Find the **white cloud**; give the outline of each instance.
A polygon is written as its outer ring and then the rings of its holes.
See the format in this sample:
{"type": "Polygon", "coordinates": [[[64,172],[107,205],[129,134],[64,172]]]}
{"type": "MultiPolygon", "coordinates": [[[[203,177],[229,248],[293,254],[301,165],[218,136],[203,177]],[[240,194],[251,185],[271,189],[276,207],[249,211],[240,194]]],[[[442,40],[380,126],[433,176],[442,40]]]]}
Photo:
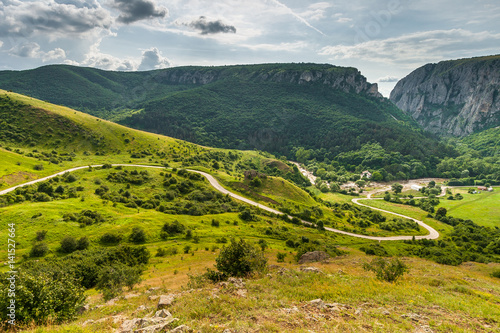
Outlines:
{"type": "Polygon", "coordinates": [[[146,50],[142,53],[142,59],[140,64],[138,68],[139,71],[158,69],[169,67],[171,66],[171,61],[166,58],[162,56],[160,51],[155,47],[146,50]]]}
{"type": "Polygon", "coordinates": [[[388,76],[381,77],[376,80],[378,82],[386,82],[390,83],[391,82],[395,82],[399,81],[399,78],[395,76],[394,76],[386,75],[388,76]]]}
{"type": "Polygon", "coordinates": [[[411,66],[419,65],[423,63],[442,60],[457,52],[465,52],[473,48],[476,52],[491,52],[498,49],[498,43],[500,40],[500,33],[495,34],[485,31],[476,33],[461,29],[452,29],[450,30],[441,30],[418,32],[405,35],[398,37],[379,40],[369,40],[352,46],[340,45],[328,46],[321,49],[319,53],[321,55],[331,56],[335,59],[360,59],[385,63],[401,64],[411,66]]]}
{"type": "Polygon", "coordinates": [[[318,2],[320,3],[315,3],[310,5],[307,10],[301,13],[301,16],[309,19],[317,21],[322,19],[325,18],[327,9],[333,7],[333,5],[329,3],[325,2],[318,2]]]}
{"type": "Polygon", "coordinates": [[[42,57],[43,62],[45,62],[53,60],[65,59],[66,58],[66,54],[64,50],[60,48],[57,48],[55,49],[43,54],[42,57]]]}
{"type": "Polygon", "coordinates": [[[40,58],[44,62],[61,59],[65,59],[66,57],[65,51],[63,49],[59,48],[54,49],[47,52],[41,51],[40,45],[35,42],[25,42],[15,46],[8,51],[9,54],[14,56],[26,58],[40,58]]]}
{"type": "Polygon", "coordinates": [[[303,41],[296,42],[289,43],[269,44],[250,44],[240,45],[252,50],[261,51],[278,51],[280,52],[285,51],[294,52],[298,51],[303,50],[310,47],[308,43],[303,41]]]}
{"type": "Polygon", "coordinates": [[[112,55],[101,52],[99,47],[102,40],[100,40],[91,46],[89,52],[85,55],[85,59],[78,65],[83,66],[94,67],[106,70],[133,71],[137,69],[137,62],[132,59],[121,59],[112,55]]]}

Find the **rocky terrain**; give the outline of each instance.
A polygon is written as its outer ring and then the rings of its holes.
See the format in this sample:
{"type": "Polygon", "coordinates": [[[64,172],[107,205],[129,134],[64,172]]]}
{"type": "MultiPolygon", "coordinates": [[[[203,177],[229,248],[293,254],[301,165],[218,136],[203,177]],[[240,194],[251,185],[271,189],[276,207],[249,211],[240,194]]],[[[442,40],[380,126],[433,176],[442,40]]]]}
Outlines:
{"type": "Polygon", "coordinates": [[[500,100],[499,96],[500,84],[500,56],[493,56],[440,62],[436,64],[428,64],[417,69],[401,80],[397,84],[391,93],[390,98],[399,108],[407,112],[421,125],[427,130],[440,135],[464,136],[480,130],[500,125],[500,100]]]}

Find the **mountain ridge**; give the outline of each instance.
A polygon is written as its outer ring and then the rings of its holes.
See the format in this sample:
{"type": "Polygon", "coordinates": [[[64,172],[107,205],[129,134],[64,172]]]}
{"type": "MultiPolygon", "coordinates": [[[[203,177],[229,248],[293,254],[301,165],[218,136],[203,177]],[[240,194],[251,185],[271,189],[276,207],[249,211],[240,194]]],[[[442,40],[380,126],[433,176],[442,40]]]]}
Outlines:
{"type": "Polygon", "coordinates": [[[492,127],[500,125],[500,55],[443,61],[436,64],[427,64],[415,70],[398,82],[390,95],[390,100],[413,117],[422,127],[433,133],[446,136],[456,136],[461,137],[492,127]]]}

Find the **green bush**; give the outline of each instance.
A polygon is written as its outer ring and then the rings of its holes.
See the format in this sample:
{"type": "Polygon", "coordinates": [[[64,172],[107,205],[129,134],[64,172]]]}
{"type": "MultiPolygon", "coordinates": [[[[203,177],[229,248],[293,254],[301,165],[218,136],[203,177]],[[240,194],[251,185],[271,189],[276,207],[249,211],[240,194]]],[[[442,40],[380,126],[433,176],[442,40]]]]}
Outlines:
{"type": "Polygon", "coordinates": [[[143,229],[139,227],[134,227],[129,237],[129,240],[134,243],[137,244],[141,244],[146,242],[146,235],[143,229]]]}
{"type": "Polygon", "coordinates": [[[141,280],[140,276],[142,271],[141,267],[132,267],[122,264],[114,264],[114,265],[103,267],[99,274],[99,278],[97,282],[96,289],[102,291],[104,300],[107,301],[121,294],[123,287],[127,286],[131,290],[134,285],[138,284],[141,280]]]}
{"type": "Polygon", "coordinates": [[[277,255],[277,262],[284,262],[284,261],[286,257],[286,253],[282,253],[278,252],[277,255]]]}
{"type": "Polygon", "coordinates": [[[42,257],[46,255],[49,249],[48,248],[47,244],[46,244],[42,242],[39,242],[35,243],[30,251],[29,256],[32,257],[42,257]]]}
{"type": "Polygon", "coordinates": [[[118,234],[108,233],[110,232],[103,234],[100,238],[100,242],[103,244],[107,244],[112,245],[117,244],[122,240],[122,236],[118,234]]]}
{"type": "Polygon", "coordinates": [[[77,241],[74,237],[70,236],[66,236],[60,243],[60,248],[61,252],[66,253],[71,253],[77,250],[77,241]]]}
{"type": "Polygon", "coordinates": [[[364,270],[369,271],[373,271],[376,275],[377,279],[389,282],[395,282],[405,273],[409,271],[408,267],[400,260],[398,258],[394,258],[390,260],[384,258],[378,257],[373,259],[370,263],[364,263],[363,266],[364,270]]]}
{"type": "Polygon", "coordinates": [[[253,245],[246,242],[242,239],[239,242],[232,238],[230,246],[224,246],[216,260],[216,269],[227,276],[234,276],[239,277],[251,275],[251,274],[264,272],[267,267],[267,260],[264,256],[262,251],[258,249],[253,245]]]}
{"type": "MultiPolygon", "coordinates": [[[[76,316],[78,308],[83,305],[85,299],[84,292],[84,288],[70,276],[61,271],[56,275],[39,272],[35,274],[26,270],[20,269],[15,279],[16,289],[15,293],[16,307],[16,325],[29,324],[34,323],[38,325],[42,325],[48,323],[58,323],[72,319],[76,316]]],[[[10,282],[7,278],[11,275],[7,273],[0,273],[0,321],[4,322],[9,319],[7,316],[9,310],[7,308],[10,302],[11,297],[8,297],[8,293],[10,282]]]]}

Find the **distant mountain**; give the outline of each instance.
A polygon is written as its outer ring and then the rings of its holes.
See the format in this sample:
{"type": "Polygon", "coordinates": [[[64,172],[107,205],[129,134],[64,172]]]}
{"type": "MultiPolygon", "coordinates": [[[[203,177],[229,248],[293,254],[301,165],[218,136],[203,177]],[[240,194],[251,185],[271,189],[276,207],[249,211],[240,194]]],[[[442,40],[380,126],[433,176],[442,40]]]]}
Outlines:
{"type": "Polygon", "coordinates": [[[398,82],[390,95],[390,99],[401,109],[407,112],[421,125],[427,130],[440,135],[464,136],[484,129],[500,125],[500,55],[492,56],[445,61],[420,67],[398,82]]]}
{"type": "Polygon", "coordinates": [[[370,84],[357,69],[341,67],[325,64],[263,64],[251,65],[208,67],[181,67],[145,72],[115,72],[61,65],[47,66],[27,71],[0,71],[0,87],[71,107],[107,119],[114,120],[131,127],[178,138],[201,144],[226,148],[249,149],[259,149],[293,158],[295,149],[301,147],[318,151],[320,155],[331,159],[338,153],[360,149],[363,144],[376,141],[386,149],[419,159],[445,155],[445,149],[421,130],[411,118],[378,93],[376,84],[370,84]]]}

